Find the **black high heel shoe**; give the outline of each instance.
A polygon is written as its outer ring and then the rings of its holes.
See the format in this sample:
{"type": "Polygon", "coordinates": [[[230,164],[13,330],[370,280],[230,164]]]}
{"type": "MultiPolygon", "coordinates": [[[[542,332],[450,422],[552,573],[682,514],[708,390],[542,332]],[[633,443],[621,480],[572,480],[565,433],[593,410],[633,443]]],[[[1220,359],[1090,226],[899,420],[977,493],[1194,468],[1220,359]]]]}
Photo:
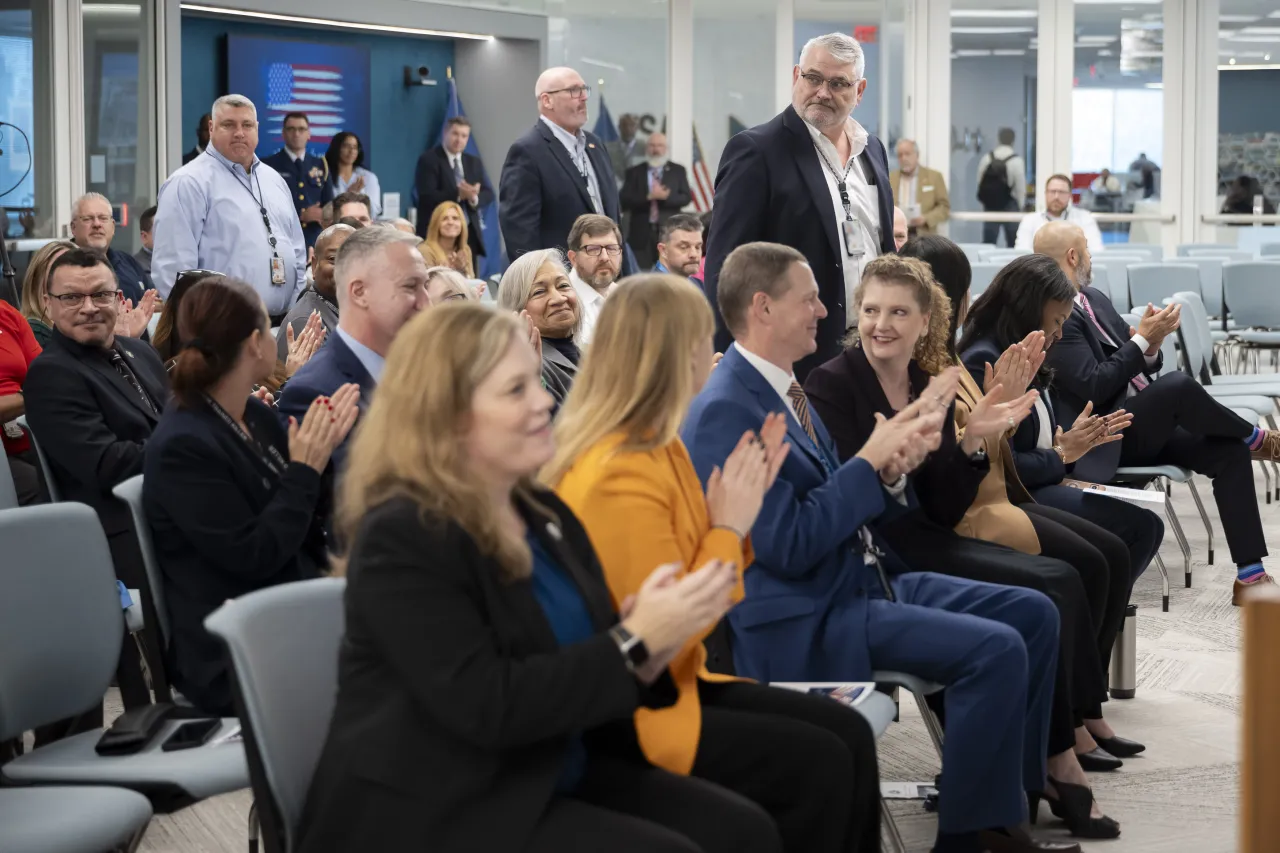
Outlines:
{"type": "Polygon", "coordinates": [[[1074,836],[1095,839],[1112,839],[1120,836],[1120,824],[1106,815],[1099,818],[1091,817],[1090,813],[1094,800],[1091,790],[1085,786],[1061,782],[1050,776],[1048,780],[1058,793],[1056,797],[1046,793],[1028,792],[1030,819],[1033,825],[1037,823],[1039,802],[1043,799],[1049,803],[1051,812],[1065,823],[1074,836]]]}
{"type": "Polygon", "coordinates": [[[1125,738],[1117,736],[1108,738],[1094,736],[1093,739],[1102,750],[1118,759],[1130,758],[1143,752],[1146,748],[1144,744],[1125,738]]]}

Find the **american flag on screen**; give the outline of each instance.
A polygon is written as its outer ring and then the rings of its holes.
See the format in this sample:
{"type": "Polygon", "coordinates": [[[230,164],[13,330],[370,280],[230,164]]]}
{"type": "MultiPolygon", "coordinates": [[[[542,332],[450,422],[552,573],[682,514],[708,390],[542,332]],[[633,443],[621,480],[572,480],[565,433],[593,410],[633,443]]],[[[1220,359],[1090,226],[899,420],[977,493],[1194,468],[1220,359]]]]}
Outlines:
{"type": "Polygon", "coordinates": [[[290,112],[303,112],[307,114],[311,131],[311,143],[326,144],[345,127],[343,74],[339,67],[285,62],[276,62],[269,66],[267,72],[267,91],[266,132],[272,138],[280,138],[284,116],[290,112]]]}
{"type": "Polygon", "coordinates": [[[705,212],[711,210],[713,204],[714,190],[714,185],[707,168],[696,129],[696,124],[693,129],[693,160],[692,164],[693,176],[692,195],[695,208],[698,212],[705,212]]]}

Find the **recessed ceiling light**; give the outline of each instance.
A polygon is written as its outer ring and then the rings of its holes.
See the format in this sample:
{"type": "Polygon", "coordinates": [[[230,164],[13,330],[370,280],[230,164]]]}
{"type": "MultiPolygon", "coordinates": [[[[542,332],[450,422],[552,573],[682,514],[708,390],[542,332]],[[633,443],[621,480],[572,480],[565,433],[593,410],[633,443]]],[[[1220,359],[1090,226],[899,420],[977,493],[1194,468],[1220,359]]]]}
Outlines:
{"type": "Polygon", "coordinates": [[[993,56],[1023,56],[1027,53],[1025,49],[996,49],[991,52],[993,56]]]}
{"type": "Polygon", "coordinates": [[[959,57],[963,57],[967,58],[972,57],[988,57],[992,55],[992,50],[976,50],[959,50],[955,51],[955,55],[959,57]]]}
{"type": "Polygon", "coordinates": [[[991,27],[975,26],[973,27],[952,27],[950,31],[954,34],[985,35],[998,35],[1032,33],[1036,30],[1030,27],[991,27]]]}
{"type": "Polygon", "coordinates": [[[1099,35],[1082,35],[1077,37],[1076,42],[1080,44],[1106,45],[1115,42],[1119,40],[1119,36],[1099,35]]]}
{"type": "Polygon", "coordinates": [[[1235,43],[1245,43],[1268,44],[1280,43],[1280,35],[1269,36],[1267,35],[1235,35],[1226,40],[1235,43]]]}
{"type": "Polygon", "coordinates": [[[415,35],[438,36],[442,37],[494,41],[496,36],[483,34],[388,25],[380,25],[343,21],[314,17],[279,14],[185,3],[180,3],[180,9],[184,11],[195,11],[218,16],[243,17],[255,19],[320,25],[342,29],[347,29],[415,35]]]}
{"type": "Polygon", "coordinates": [[[950,14],[952,18],[984,18],[1007,19],[1033,19],[1038,17],[1038,12],[1034,10],[973,9],[952,9],[950,14]]]}
{"type": "Polygon", "coordinates": [[[1114,52],[1109,49],[1102,49],[1098,51],[1098,56],[1102,57],[1106,57],[1113,56],[1114,52]]]}
{"type": "Polygon", "coordinates": [[[1258,26],[1250,26],[1240,29],[1239,33],[1245,35],[1280,35],[1280,27],[1258,26]]]}
{"type": "Polygon", "coordinates": [[[1261,19],[1261,16],[1255,15],[1240,15],[1220,14],[1219,19],[1220,23],[1252,23],[1261,19]]]}

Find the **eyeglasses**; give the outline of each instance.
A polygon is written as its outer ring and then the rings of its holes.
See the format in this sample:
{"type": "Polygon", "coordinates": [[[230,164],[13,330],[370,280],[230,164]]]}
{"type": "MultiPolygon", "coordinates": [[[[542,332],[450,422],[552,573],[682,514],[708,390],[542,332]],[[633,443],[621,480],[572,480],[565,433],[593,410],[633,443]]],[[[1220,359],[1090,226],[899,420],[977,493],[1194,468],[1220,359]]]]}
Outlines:
{"type": "Polygon", "coordinates": [[[75,216],[75,221],[80,223],[89,224],[95,223],[106,224],[112,221],[113,217],[110,215],[99,215],[93,216],[89,215],[75,216]]]}
{"type": "Polygon", "coordinates": [[[808,84],[816,90],[826,84],[829,91],[833,94],[841,94],[854,87],[857,81],[852,81],[839,77],[828,79],[814,72],[808,72],[800,75],[808,84]]]}
{"type": "Polygon", "coordinates": [[[117,301],[120,291],[113,289],[86,294],[78,293],[48,294],[49,298],[56,300],[65,308],[74,309],[81,306],[85,298],[89,299],[95,307],[108,307],[117,301]]]}
{"type": "Polygon", "coordinates": [[[589,86],[581,85],[583,86],[575,86],[552,90],[547,91],[543,94],[552,95],[563,92],[568,93],[573,99],[580,99],[589,96],[591,89],[589,86]]]}
{"type": "Polygon", "coordinates": [[[597,258],[601,256],[602,252],[606,252],[611,257],[618,257],[622,252],[622,247],[617,244],[604,246],[602,245],[590,245],[582,247],[582,251],[590,257],[597,258]]]}

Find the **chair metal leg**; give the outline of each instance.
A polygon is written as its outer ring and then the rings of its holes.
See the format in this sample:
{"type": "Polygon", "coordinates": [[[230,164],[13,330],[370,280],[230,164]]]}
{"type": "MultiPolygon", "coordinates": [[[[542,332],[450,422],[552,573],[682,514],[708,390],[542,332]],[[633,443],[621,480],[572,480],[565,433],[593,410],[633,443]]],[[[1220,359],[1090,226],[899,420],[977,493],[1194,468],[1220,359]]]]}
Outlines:
{"type": "MultiPolygon", "coordinates": [[[[1266,463],[1261,463],[1260,467],[1264,476],[1264,492],[1265,504],[1272,504],[1272,494],[1271,477],[1266,463]]],[[[1277,483],[1277,489],[1280,489],[1280,480],[1277,483]]]]}
{"type": "MultiPolygon", "coordinates": [[[[1208,542],[1208,562],[1211,566],[1214,561],[1214,536],[1213,527],[1197,489],[1193,477],[1187,484],[1202,520],[1206,530],[1208,542]]],[[[1188,587],[1191,583],[1188,581],[1188,587]]]]}
{"type": "Polygon", "coordinates": [[[249,853],[259,853],[261,838],[261,829],[257,811],[256,800],[251,805],[248,817],[248,843],[249,853]]]}
{"type": "Polygon", "coordinates": [[[934,746],[940,761],[943,759],[943,730],[936,716],[927,704],[925,695],[913,692],[913,696],[934,746]]]}
{"type": "Polygon", "coordinates": [[[1157,552],[1154,559],[1158,569],[1162,577],[1162,612],[1169,612],[1170,590],[1170,585],[1168,571],[1159,553],[1157,552]]]}
{"type": "Polygon", "coordinates": [[[1166,502],[1166,515],[1178,541],[1184,557],[1185,587],[1190,588],[1192,575],[1191,564],[1191,552],[1190,547],[1176,514],[1173,509],[1172,502],[1166,502]]]}
{"type": "Polygon", "coordinates": [[[882,815],[882,824],[884,831],[888,836],[889,848],[894,853],[908,853],[906,846],[886,801],[881,799],[880,804],[882,815]]]}

